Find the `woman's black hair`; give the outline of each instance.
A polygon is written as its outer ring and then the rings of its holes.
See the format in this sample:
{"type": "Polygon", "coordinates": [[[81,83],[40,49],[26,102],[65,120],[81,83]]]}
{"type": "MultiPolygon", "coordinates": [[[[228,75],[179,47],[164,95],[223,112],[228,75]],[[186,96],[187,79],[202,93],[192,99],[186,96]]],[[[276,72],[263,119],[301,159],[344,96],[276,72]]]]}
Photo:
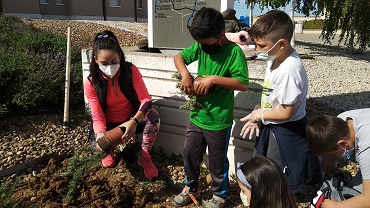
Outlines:
{"type": "Polygon", "coordinates": [[[247,180],[251,186],[251,195],[250,208],[274,207],[275,208],[297,208],[297,204],[294,196],[287,183],[286,179],[277,163],[266,157],[258,156],[246,162],[242,165],[241,169],[247,180]]]}
{"type": "Polygon", "coordinates": [[[121,91],[124,95],[132,104],[134,108],[133,112],[136,112],[140,105],[140,101],[139,100],[136,92],[133,86],[132,75],[132,70],[131,72],[132,63],[126,62],[124,53],[119,44],[117,37],[110,31],[106,30],[96,35],[93,42],[93,50],[90,65],[90,74],[88,78],[98,93],[99,99],[103,112],[105,112],[106,108],[106,94],[107,96],[106,87],[107,81],[103,77],[102,73],[99,68],[99,65],[95,61],[95,57],[97,57],[99,50],[110,50],[114,51],[118,53],[120,57],[120,69],[119,74],[118,81],[121,91]]]}
{"type": "MultiPolygon", "coordinates": [[[[124,53],[120,46],[119,42],[117,38],[114,34],[114,33],[108,30],[96,34],[93,43],[93,47],[92,56],[90,64],[90,71],[91,81],[93,85],[99,84],[98,83],[99,77],[102,76],[98,65],[95,61],[95,57],[99,56],[98,55],[99,50],[110,50],[114,51],[118,53],[120,57],[120,73],[124,75],[128,73],[127,66],[124,53]]],[[[129,77],[127,76],[122,76],[125,77],[129,77]]]]}

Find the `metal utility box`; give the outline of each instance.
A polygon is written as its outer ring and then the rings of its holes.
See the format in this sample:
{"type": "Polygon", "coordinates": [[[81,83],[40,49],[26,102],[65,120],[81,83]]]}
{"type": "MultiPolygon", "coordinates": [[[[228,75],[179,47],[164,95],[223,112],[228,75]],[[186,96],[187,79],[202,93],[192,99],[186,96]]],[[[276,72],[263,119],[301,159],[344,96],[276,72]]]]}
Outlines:
{"type": "Polygon", "coordinates": [[[213,7],[221,12],[227,9],[234,9],[234,0],[148,0],[148,45],[150,48],[171,49],[182,49],[188,47],[195,42],[189,33],[187,26],[191,24],[193,16],[201,7],[213,7]]]}

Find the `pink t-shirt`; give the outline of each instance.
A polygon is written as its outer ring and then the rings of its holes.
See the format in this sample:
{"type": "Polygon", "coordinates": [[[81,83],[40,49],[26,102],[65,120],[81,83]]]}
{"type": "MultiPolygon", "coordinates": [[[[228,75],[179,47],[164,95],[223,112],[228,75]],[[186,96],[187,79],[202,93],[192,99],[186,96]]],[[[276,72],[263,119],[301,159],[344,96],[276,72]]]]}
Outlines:
{"type": "MultiPolygon", "coordinates": [[[[103,77],[108,81],[107,86],[107,93],[106,110],[105,114],[104,114],[100,104],[98,95],[91,83],[87,78],[84,82],[84,92],[86,97],[88,101],[91,112],[93,123],[93,128],[95,133],[102,131],[106,132],[106,122],[121,122],[127,120],[132,114],[134,110],[132,105],[126,97],[122,93],[118,84],[119,70],[116,76],[112,79],[108,78],[103,73],[103,77]]],[[[140,72],[136,66],[132,64],[132,78],[133,86],[137,94],[141,104],[140,108],[145,102],[151,101],[151,98],[149,94],[140,72]]]]}

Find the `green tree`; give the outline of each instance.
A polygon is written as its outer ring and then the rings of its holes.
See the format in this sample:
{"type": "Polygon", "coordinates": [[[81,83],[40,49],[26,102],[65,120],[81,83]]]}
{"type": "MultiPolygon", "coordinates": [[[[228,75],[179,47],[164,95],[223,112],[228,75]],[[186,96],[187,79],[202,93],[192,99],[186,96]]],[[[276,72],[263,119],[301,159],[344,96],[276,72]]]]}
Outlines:
{"type": "Polygon", "coordinates": [[[343,41],[351,53],[356,49],[361,52],[366,50],[370,45],[370,2],[367,0],[348,0],[344,1],[334,0],[322,0],[319,2],[320,8],[324,13],[325,17],[324,26],[322,33],[322,38],[329,42],[334,36],[338,29],[342,29],[339,36],[339,42],[343,41]]]}
{"type": "MultiPolygon", "coordinates": [[[[245,0],[245,4],[249,5],[251,3],[256,5],[257,4],[258,4],[261,10],[267,7],[276,8],[283,7],[287,5],[291,0],[245,0]]],[[[241,1],[239,0],[234,0],[239,2],[241,1]]]]}
{"type": "MultiPolygon", "coordinates": [[[[318,16],[324,15],[324,26],[320,37],[327,43],[331,43],[331,41],[335,36],[338,31],[339,33],[339,44],[344,43],[351,53],[355,51],[364,52],[370,45],[370,13],[368,12],[370,9],[370,2],[367,0],[295,0],[296,4],[295,11],[303,14],[307,16],[311,14],[318,16]]],[[[285,6],[292,0],[244,0],[247,5],[251,3],[259,5],[261,9],[266,7],[277,8],[285,6]]]]}

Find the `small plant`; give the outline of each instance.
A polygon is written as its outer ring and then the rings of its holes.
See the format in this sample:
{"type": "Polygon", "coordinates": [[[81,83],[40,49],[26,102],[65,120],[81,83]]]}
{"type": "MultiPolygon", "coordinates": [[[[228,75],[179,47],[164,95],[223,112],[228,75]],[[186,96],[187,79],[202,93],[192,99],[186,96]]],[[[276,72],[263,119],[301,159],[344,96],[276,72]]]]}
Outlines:
{"type": "Polygon", "coordinates": [[[13,198],[12,197],[18,183],[18,179],[15,183],[11,184],[9,183],[11,182],[7,182],[0,185],[0,208],[8,208],[17,207],[18,204],[16,200],[13,198]]]}
{"type": "MultiPolygon", "coordinates": [[[[180,94],[183,95],[185,95],[187,98],[187,103],[183,105],[180,106],[179,109],[185,109],[193,111],[198,111],[202,109],[209,113],[209,112],[202,104],[201,100],[205,98],[208,96],[200,95],[192,95],[188,94],[181,90],[180,94]]],[[[172,78],[176,78],[177,80],[181,81],[181,77],[180,73],[177,72],[172,75],[172,78]]],[[[176,88],[180,89],[181,85],[179,81],[176,85],[176,88]]]]}
{"type": "Polygon", "coordinates": [[[103,155],[99,152],[95,152],[97,151],[92,148],[88,147],[83,147],[78,149],[77,149],[73,156],[71,158],[68,163],[66,172],[62,173],[61,176],[63,177],[67,177],[72,176],[72,180],[71,178],[68,188],[68,191],[64,199],[66,201],[73,195],[75,190],[78,185],[79,181],[83,181],[80,179],[90,170],[93,165],[99,163],[103,155]]]}

